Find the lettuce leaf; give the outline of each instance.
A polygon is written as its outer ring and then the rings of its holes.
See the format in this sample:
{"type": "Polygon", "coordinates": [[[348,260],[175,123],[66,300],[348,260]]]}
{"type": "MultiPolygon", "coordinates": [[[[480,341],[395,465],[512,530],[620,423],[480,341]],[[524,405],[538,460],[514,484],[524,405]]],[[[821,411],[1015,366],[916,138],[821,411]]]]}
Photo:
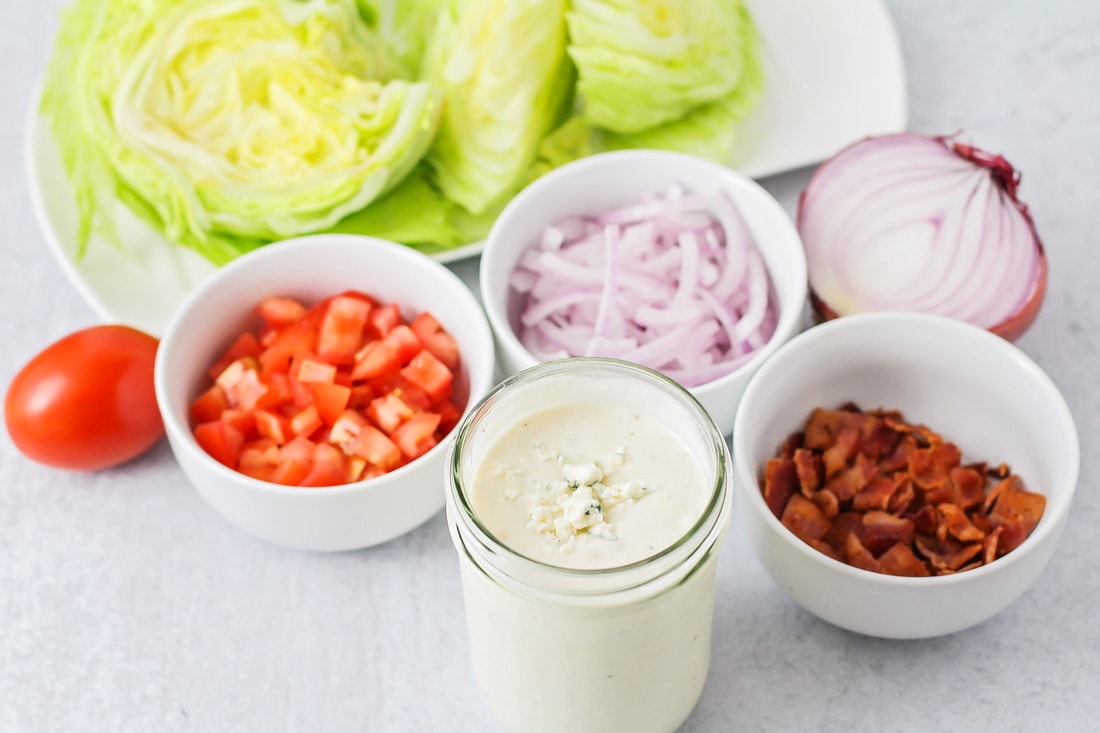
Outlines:
{"type": "Polygon", "coordinates": [[[741,26],[740,0],[707,0],[685,3],[674,0],[573,0],[568,16],[570,39],[568,51],[578,69],[577,91],[584,101],[584,114],[592,124],[618,134],[636,133],[682,118],[696,107],[728,96],[740,82],[744,66],[741,26]]]}
{"type": "Polygon", "coordinates": [[[653,148],[672,150],[701,156],[723,163],[729,163],[737,140],[738,125],[755,107],[763,91],[765,77],[760,55],[758,34],[746,9],[741,5],[740,41],[737,45],[742,54],[742,73],[738,83],[732,91],[720,99],[697,107],[681,118],[636,133],[624,134],[605,132],[600,139],[604,149],[653,148]]]}
{"type": "Polygon", "coordinates": [[[485,213],[517,190],[534,160],[541,140],[570,111],[573,70],[566,54],[565,0],[452,0],[443,7],[428,42],[421,74],[443,90],[445,102],[440,129],[426,158],[441,193],[476,216],[485,213]]]}
{"type": "Polygon", "coordinates": [[[217,264],[261,243],[326,228],[370,204],[404,179],[427,151],[439,122],[440,92],[428,83],[398,79],[403,69],[363,21],[353,0],[79,0],[64,13],[55,54],[47,71],[42,103],[78,199],[81,249],[95,226],[110,235],[114,198],[120,199],[170,241],[192,246],[217,264]]]}

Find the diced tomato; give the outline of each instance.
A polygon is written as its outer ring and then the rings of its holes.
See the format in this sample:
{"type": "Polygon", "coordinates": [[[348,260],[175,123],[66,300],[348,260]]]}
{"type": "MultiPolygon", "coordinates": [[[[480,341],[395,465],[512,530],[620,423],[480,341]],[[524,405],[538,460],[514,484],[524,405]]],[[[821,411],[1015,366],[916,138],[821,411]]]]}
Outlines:
{"type": "Polygon", "coordinates": [[[255,407],[259,409],[275,409],[293,400],[294,396],[288,375],[281,373],[274,373],[262,378],[267,386],[267,392],[256,403],[255,407]]]}
{"type": "Polygon", "coordinates": [[[289,423],[291,432],[300,437],[307,437],[317,430],[322,427],[323,423],[316,405],[310,404],[289,418],[289,423]]]}
{"type": "Polygon", "coordinates": [[[279,459],[280,463],[288,461],[296,461],[304,464],[308,466],[312,461],[314,444],[307,437],[298,436],[280,448],[279,459]]]}
{"type": "Polygon", "coordinates": [[[312,403],[312,392],[307,384],[300,381],[292,376],[287,376],[287,380],[290,396],[289,402],[284,402],[283,407],[292,406],[300,410],[312,403]]]}
{"type": "Polygon", "coordinates": [[[368,464],[366,460],[356,455],[352,455],[347,457],[345,462],[347,470],[343,483],[352,483],[359,480],[368,464]]]}
{"type": "Polygon", "coordinates": [[[414,384],[422,389],[435,401],[450,396],[453,378],[452,372],[436,357],[426,349],[421,349],[406,366],[401,369],[401,374],[414,384]]]}
{"type": "Polygon", "coordinates": [[[256,361],[247,357],[243,357],[230,362],[215,378],[215,383],[223,389],[232,407],[236,405],[236,399],[235,388],[237,384],[244,376],[246,372],[256,368],[256,361]]]}
{"type": "Polygon", "coordinates": [[[264,323],[259,334],[241,334],[211,368],[213,382],[189,406],[197,442],[217,460],[251,477],[282,484],[320,486],[363,480],[391,471],[430,449],[458,423],[463,408],[452,400],[453,367],[458,365],[457,343],[427,312],[406,323],[397,304],[381,304],[362,292],[350,290],[308,306],[290,298],[266,297],[255,309],[264,323]]]}
{"type": "Polygon", "coordinates": [[[276,328],[282,328],[302,318],[306,312],[305,306],[292,298],[271,296],[261,301],[256,308],[256,312],[267,324],[276,328]]]}
{"type": "Polygon", "coordinates": [[[368,384],[356,384],[351,387],[351,392],[348,405],[349,409],[364,410],[376,395],[372,387],[368,384]]]}
{"type": "Polygon", "coordinates": [[[257,437],[255,422],[253,411],[239,407],[237,408],[230,408],[224,411],[220,418],[224,422],[229,423],[247,439],[257,437]]]}
{"type": "Polygon", "coordinates": [[[276,465],[255,465],[253,466],[239,465],[235,469],[243,474],[260,481],[275,482],[273,478],[276,470],[276,465]]]}
{"type": "Polygon", "coordinates": [[[314,446],[313,460],[308,474],[300,481],[298,485],[313,487],[337,485],[345,482],[347,473],[347,467],[344,454],[333,446],[327,443],[319,443],[314,446]]]}
{"type": "Polygon", "coordinates": [[[231,468],[236,468],[242,445],[245,441],[244,434],[227,421],[219,419],[198,424],[194,430],[196,442],[210,455],[219,462],[231,468]]]}
{"type": "Polygon", "coordinates": [[[351,395],[351,388],[333,383],[314,382],[309,384],[313,397],[313,402],[323,422],[331,426],[337,421],[347,406],[351,395]]]}
{"type": "Polygon", "coordinates": [[[373,308],[369,314],[368,321],[375,338],[380,338],[384,337],[392,330],[403,322],[399,307],[395,304],[388,304],[373,308]]]}
{"type": "Polygon", "coordinates": [[[392,433],[400,424],[414,415],[416,411],[398,395],[392,392],[372,400],[367,409],[367,415],[374,424],[387,434],[392,433]]]}
{"type": "Polygon", "coordinates": [[[372,425],[368,424],[362,426],[351,447],[351,452],[366,459],[370,463],[386,471],[391,470],[402,463],[402,453],[396,444],[380,430],[372,425]]]}
{"type": "Polygon", "coordinates": [[[270,479],[274,482],[289,485],[298,485],[309,474],[312,464],[314,452],[314,444],[306,438],[298,437],[280,448],[277,465],[270,479]]]}
{"type": "Polygon", "coordinates": [[[279,447],[271,438],[261,437],[246,442],[242,445],[238,460],[238,467],[246,467],[269,466],[273,468],[278,463],[279,447]]]}
{"type": "Polygon", "coordinates": [[[189,410],[189,415],[193,423],[202,423],[217,420],[223,411],[229,408],[229,400],[221,386],[215,383],[191,403],[189,410]]]}
{"type": "Polygon", "coordinates": [[[246,357],[256,359],[262,351],[262,346],[254,334],[246,331],[240,334],[230,346],[214,363],[208,371],[211,377],[216,378],[233,362],[246,357]]]}
{"type": "Polygon", "coordinates": [[[412,359],[422,349],[419,341],[409,327],[402,325],[394,327],[383,339],[370,342],[357,353],[351,375],[353,382],[378,377],[398,370],[412,359]]]}
{"type": "Polygon", "coordinates": [[[447,368],[453,372],[457,369],[460,361],[459,348],[456,340],[447,332],[443,328],[431,314],[426,311],[416,316],[410,324],[411,328],[425,348],[444,364],[447,368]]]}
{"type": "Polygon", "coordinates": [[[398,370],[372,379],[367,383],[376,395],[384,395],[392,392],[396,394],[409,405],[420,410],[428,410],[432,404],[432,399],[425,391],[411,382],[398,370]]]}
{"type": "Polygon", "coordinates": [[[352,363],[362,341],[363,333],[371,307],[370,303],[360,298],[347,295],[333,297],[329,303],[319,329],[317,354],[331,364],[339,365],[352,363]]]}
{"type": "Polygon", "coordinates": [[[266,397],[269,390],[268,384],[262,381],[256,368],[251,368],[245,370],[233,387],[231,401],[242,408],[251,409],[255,407],[266,397]]]}
{"type": "Polygon", "coordinates": [[[329,441],[343,448],[346,454],[351,451],[351,445],[364,425],[368,425],[368,421],[361,413],[354,409],[346,409],[333,424],[330,431],[329,441]]]}
{"type": "Polygon", "coordinates": [[[293,435],[288,419],[282,415],[265,409],[260,409],[253,412],[258,435],[270,439],[279,445],[284,445],[292,439],[293,435]]]}
{"type": "Polygon", "coordinates": [[[435,436],[435,431],[440,422],[440,415],[432,413],[418,413],[410,418],[395,429],[391,435],[391,438],[405,456],[411,459],[418,457],[437,444],[438,440],[435,436]]]}
{"type": "Polygon", "coordinates": [[[459,422],[462,414],[458,407],[449,399],[443,399],[432,407],[440,416],[440,423],[437,429],[437,434],[444,436],[450,432],[459,422]]]}
{"type": "Polygon", "coordinates": [[[277,332],[258,359],[262,373],[266,374],[278,372],[285,373],[289,370],[292,359],[298,355],[314,353],[316,348],[316,331],[308,324],[303,321],[296,321],[277,332]]]}
{"type": "Polygon", "coordinates": [[[296,361],[296,366],[292,366],[291,375],[301,382],[322,382],[331,383],[335,381],[337,368],[333,365],[313,358],[303,358],[296,361]]]}

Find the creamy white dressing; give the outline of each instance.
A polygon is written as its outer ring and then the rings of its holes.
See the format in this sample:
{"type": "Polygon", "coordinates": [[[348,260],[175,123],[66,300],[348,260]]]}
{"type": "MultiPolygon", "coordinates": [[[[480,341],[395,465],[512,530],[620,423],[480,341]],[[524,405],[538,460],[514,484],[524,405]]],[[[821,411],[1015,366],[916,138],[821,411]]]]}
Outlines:
{"type": "Polygon", "coordinates": [[[582,569],[601,569],[631,564],[660,552],[685,534],[704,511],[710,488],[693,454],[663,422],[636,409],[614,404],[572,404],[544,410],[520,419],[499,434],[485,452],[474,474],[470,499],[474,511],[485,527],[505,546],[532,559],[557,566],[582,569]]]}

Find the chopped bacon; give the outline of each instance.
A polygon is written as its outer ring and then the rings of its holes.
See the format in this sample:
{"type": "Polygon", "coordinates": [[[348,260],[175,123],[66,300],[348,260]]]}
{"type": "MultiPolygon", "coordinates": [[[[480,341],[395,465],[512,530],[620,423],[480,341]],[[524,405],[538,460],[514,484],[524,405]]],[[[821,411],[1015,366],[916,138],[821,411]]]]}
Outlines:
{"type": "Polygon", "coordinates": [[[803,539],[809,538],[819,540],[827,533],[830,527],[830,521],[816,504],[797,493],[793,493],[782,514],[781,522],[799,537],[803,539]]]}
{"type": "Polygon", "coordinates": [[[883,568],[879,562],[869,550],[865,548],[856,535],[853,533],[847,536],[844,547],[844,555],[848,563],[856,567],[875,572],[883,573],[883,568]]]}
{"type": "Polygon", "coordinates": [[[858,454],[854,462],[826,481],[824,488],[833,492],[840,501],[847,501],[851,499],[873,479],[877,472],[877,468],[871,461],[861,454],[858,454]]]}
{"type": "Polygon", "coordinates": [[[833,520],[831,527],[822,539],[839,552],[843,550],[849,534],[860,535],[863,530],[861,513],[849,511],[839,513],[833,520]]]}
{"type": "Polygon", "coordinates": [[[836,444],[841,432],[847,428],[855,430],[860,439],[870,434],[877,419],[870,415],[849,409],[829,410],[822,408],[815,408],[804,430],[804,447],[814,450],[824,450],[836,444]]]}
{"type": "Polygon", "coordinates": [[[871,509],[888,510],[891,500],[897,489],[894,479],[886,476],[877,476],[852,496],[852,508],[858,511],[866,511],[871,509]]]}
{"type": "Polygon", "coordinates": [[[929,535],[935,534],[938,523],[938,516],[935,509],[932,505],[925,504],[919,509],[908,516],[914,522],[914,531],[919,534],[929,535]]]}
{"type": "Polygon", "coordinates": [[[799,448],[793,452],[793,461],[796,467],[801,492],[808,498],[812,497],[813,493],[820,486],[823,467],[823,462],[820,456],[807,449],[799,448]]]}
{"type": "Polygon", "coordinates": [[[926,558],[936,570],[957,570],[982,552],[982,543],[964,544],[950,537],[942,541],[933,536],[921,535],[915,535],[914,542],[918,552],[926,558]]]}
{"type": "Polygon", "coordinates": [[[764,496],[765,501],[769,508],[777,518],[781,516],[791,496],[795,492],[797,485],[797,472],[792,460],[785,458],[776,458],[768,461],[765,471],[764,496]]]}
{"type": "Polygon", "coordinates": [[[949,480],[955,489],[954,493],[957,498],[958,505],[965,509],[971,508],[981,503],[984,498],[984,488],[985,482],[981,472],[971,467],[954,467],[949,473],[949,480]]]}
{"type": "Polygon", "coordinates": [[[870,432],[864,439],[861,446],[861,451],[870,458],[892,455],[901,439],[901,435],[896,431],[892,429],[882,419],[876,419],[870,432]]]}
{"type": "Polygon", "coordinates": [[[900,479],[901,483],[891,498],[888,509],[891,513],[901,515],[913,508],[914,501],[917,497],[912,482],[906,474],[902,474],[900,479]]]}
{"type": "Polygon", "coordinates": [[[959,466],[961,455],[958,448],[953,443],[946,443],[918,450],[909,455],[909,472],[917,486],[924,489],[931,489],[936,488],[947,482],[951,468],[959,466]]]}
{"type": "Polygon", "coordinates": [[[824,489],[813,494],[812,500],[822,511],[827,518],[834,518],[839,512],[839,501],[835,494],[827,489],[824,489]]]}
{"type": "Polygon", "coordinates": [[[938,539],[945,540],[948,534],[963,542],[984,541],[985,533],[971,522],[964,511],[958,505],[945,503],[936,506],[942,520],[936,530],[938,539]]]}
{"type": "Polygon", "coordinates": [[[997,527],[987,534],[983,542],[983,562],[990,563],[998,557],[998,549],[999,539],[1003,531],[1003,527],[997,527]]]}
{"type": "Polygon", "coordinates": [[[804,434],[801,432],[796,432],[789,435],[782,445],[777,453],[777,457],[786,458],[791,458],[796,450],[803,447],[804,434]]]}
{"type": "Polygon", "coordinates": [[[820,552],[838,561],[843,561],[832,546],[822,540],[810,539],[806,542],[820,552]]]}
{"type": "Polygon", "coordinates": [[[847,465],[852,458],[859,452],[861,434],[858,428],[845,424],[836,434],[834,443],[822,453],[822,459],[824,466],[824,472],[826,479],[834,476],[847,465]]]}
{"type": "Polygon", "coordinates": [[[923,424],[909,424],[899,411],[880,409],[864,412],[852,402],[835,409],[815,408],[802,431],[791,434],[766,466],[762,489],[767,506],[795,535],[824,554],[860,568],[894,575],[920,577],[961,572],[992,562],[1019,546],[1037,526],[1045,509],[1045,497],[1025,489],[1022,480],[1003,463],[991,468],[984,462],[963,463],[960,449],[923,424]]]}
{"type": "Polygon", "coordinates": [[[914,525],[911,520],[898,517],[883,511],[871,510],[862,515],[863,530],[862,539],[865,546],[875,555],[879,555],[895,543],[902,542],[907,544],[912,542],[914,537],[914,525]]]}
{"type": "Polygon", "coordinates": [[[931,574],[923,561],[914,554],[909,543],[897,542],[877,558],[884,572],[891,575],[915,577],[926,577],[931,574]]]}
{"type": "Polygon", "coordinates": [[[993,527],[1002,529],[998,549],[999,554],[1004,554],[1016,548],[1031,532],[1038,523],[1045,510],[1045,497],[1037,493],[1026,491],[1019,477],[1011,474],[997,485],[1000,490],[989,515],[989,519],[993,527]]]}
{"type": "Polygon", "coordinates": [[[909,456],[915,451],[919,450],[916,440],[912,435],[899,435],[899,439],[893,450],[890,454],[879,461],[879,470],[885,473],[893,473],[902,470],[907,470],[909,463],[909,456]]]}

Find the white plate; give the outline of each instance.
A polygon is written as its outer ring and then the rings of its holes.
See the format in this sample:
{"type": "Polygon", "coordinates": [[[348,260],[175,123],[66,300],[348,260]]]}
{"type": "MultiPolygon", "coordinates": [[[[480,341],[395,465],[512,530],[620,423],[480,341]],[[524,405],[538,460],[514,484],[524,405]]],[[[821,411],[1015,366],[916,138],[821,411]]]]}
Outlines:
{"type": "MultiPolygon", "coordinates": [[[[816,163],[862,137],[904,130],[907,123],[906,85],[903,60],[892,20],[881,0],[845,0],[841,3],[826,3],[815,0],[746,0],[760,29],[767,83],[759,106],[740,128],[734,166],[751,177],[758,178],[816,163]]],[[[75,262],[77,220],[74,196],[45,121],[39,114],[36,94],[28,114],[25,143],[26,170],[34,210],[50,249],[73,285],[105,321],[125,323],[159,336],[184,297],[215,270],[214,266],[188,248],[171,246],[119,203],[117,218],[122,248],[93,235],[83,259],[75,262]]],[[[435,257],[446,263],[479,254],[482,243],[474,243],[435,257]]]]}

